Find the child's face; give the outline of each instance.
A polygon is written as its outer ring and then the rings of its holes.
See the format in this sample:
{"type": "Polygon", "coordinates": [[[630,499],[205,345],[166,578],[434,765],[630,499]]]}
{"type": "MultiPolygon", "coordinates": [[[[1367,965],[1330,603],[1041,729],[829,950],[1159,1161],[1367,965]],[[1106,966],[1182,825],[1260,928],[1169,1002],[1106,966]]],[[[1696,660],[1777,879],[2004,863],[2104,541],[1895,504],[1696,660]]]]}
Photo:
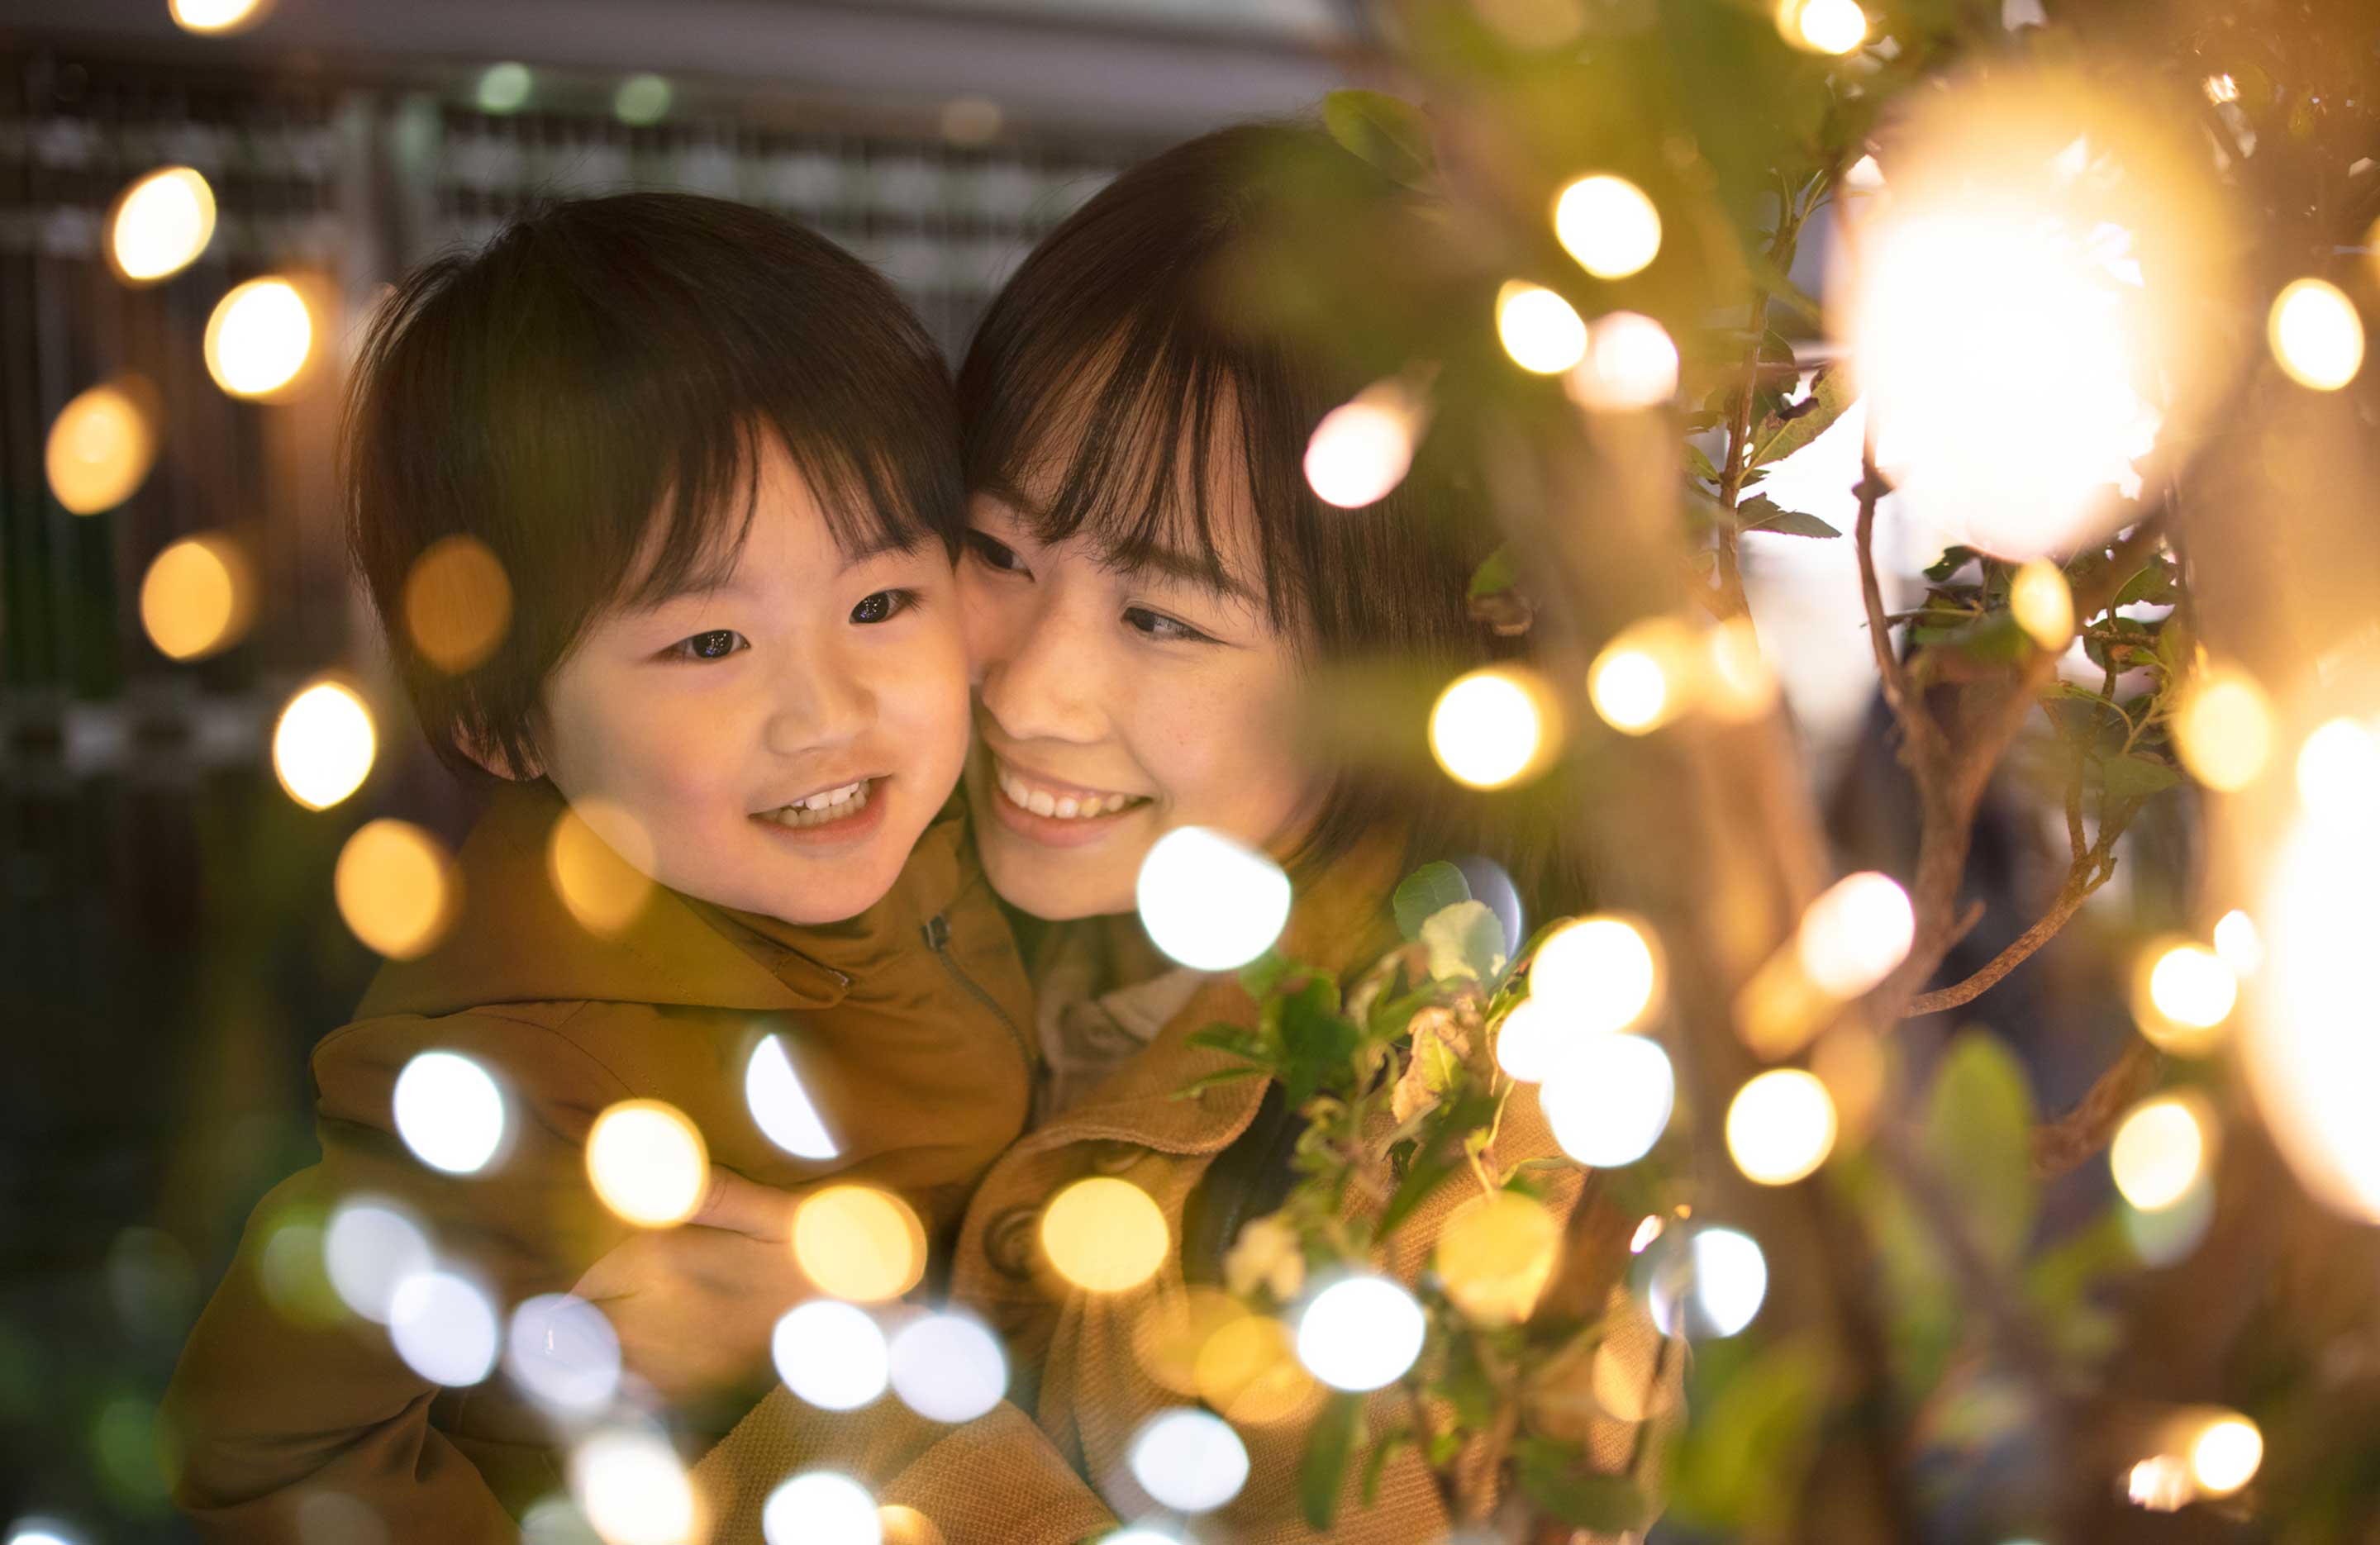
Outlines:
{"type": "Polygon", "coordinates": [[[808,924],[850,918],[881,899],[957,779],[967,743],[969,693],[953,571],[939,542],[850,560],[837,546],[807,485],[783,447],[765,438],[754,515],[734,572],[719,588],[681,594],[647,611],[614,611],[597,622],[545,684],[538,727],[547,774],[597,832],[669,887],[712,903],[808,924]]]}

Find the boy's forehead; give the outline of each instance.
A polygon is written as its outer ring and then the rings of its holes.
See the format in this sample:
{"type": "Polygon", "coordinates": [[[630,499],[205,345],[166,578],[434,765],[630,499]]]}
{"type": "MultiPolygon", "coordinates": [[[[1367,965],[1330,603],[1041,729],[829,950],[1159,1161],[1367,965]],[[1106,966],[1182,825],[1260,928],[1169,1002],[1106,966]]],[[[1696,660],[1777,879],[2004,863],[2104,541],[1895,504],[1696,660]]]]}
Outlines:
{"type": "Polygon", "coordinates": [[[722,494],[725,508],[708,512],[686,509],[674,489],[658,502],[640,538],[625,591],[632,610],[651,610],[686,596],[731,596],[834,578],[844,571],[884,553],[913,550],[922,537],[899,541],[877,525],[856,532],[839,533],[808,479],[780,440],[761,435],[749,461],[722,494]]]}

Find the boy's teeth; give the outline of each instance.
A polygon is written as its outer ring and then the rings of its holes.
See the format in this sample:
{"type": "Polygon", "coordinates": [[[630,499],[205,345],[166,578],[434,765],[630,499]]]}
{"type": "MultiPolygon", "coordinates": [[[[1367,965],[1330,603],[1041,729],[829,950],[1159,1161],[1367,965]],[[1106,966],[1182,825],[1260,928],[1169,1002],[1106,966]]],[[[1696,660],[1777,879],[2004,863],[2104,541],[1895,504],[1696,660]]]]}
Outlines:
{"type": "Polygon", "coordinates": [[[868,781],[864,779],[833,790],[826,791],[788,804],[770,814],[771,818],[787,827],[799,827],[820,826],[855,815],[865,807],[868,793],[868,781]]]}
{"type": "Polygon", "coordinates": [[[1062,819],[1086,819],[1114,813],[1134,803],[1133,797],[1122,794],[1078,796],[1075,795],[1058,796],[1046,791],[1035,790],[1002,767],[996,767],[996,780],[1003,795],[1014,804],[1038,815],[1062,819]]]}

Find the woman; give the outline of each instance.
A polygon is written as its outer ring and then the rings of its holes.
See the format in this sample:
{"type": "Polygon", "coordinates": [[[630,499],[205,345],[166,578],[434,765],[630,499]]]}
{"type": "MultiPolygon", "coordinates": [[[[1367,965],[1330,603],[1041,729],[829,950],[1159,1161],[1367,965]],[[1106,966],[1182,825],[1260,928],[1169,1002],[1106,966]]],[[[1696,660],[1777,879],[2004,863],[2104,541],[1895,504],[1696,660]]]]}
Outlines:
{"type": "MultiPolygon", "coordinates": [[[[964,781],[988,875],[1016,913],[1037,994],[1042,1070],[1034,1129],[998,1163],[968,1210],[956,1248],[951,1294],[1002,1333],[1015,1373],[1010,1395],[1121,1519],[1160,1512],[1129,1475],[1128,1444],[1151,1415],[1191,1403],[1150,1373],[1147,1345],[1194,1282],[1214,1281],[1238,1228],[1285,1195],[1298,1123],[1275,1087],[1246,1080],[1178,1096],[1228,1059],[1188,1040],[1215,1020],[1254,1023],[1257,1008],[1235,980],[1174,967],[1153,950],[1135,917],[1135,880],[1157,837],[1181,827],[1212,827],[1274,853],[1291,872],[1298,899],[1281,950],[1348,976],[1396,941],[1387,899],[1416,861],[1495,851],[1532,892],[1552,887],[1516,857],[1549,851],[1540,833],[1491,844],[1492,811],[1438,779],[1422,792],[1302,755],[1295,726],[1305,691],[1333,666],[1393,658],[1443,677],[1488,658],[1500,641],[1468,616],[1464,582],[1483,553],[1444,471],[1425,453],[1396,493],[1356,513],[1324,506],[1305,484],[1302,457],[1315,423],[1360,387],[1310,351],[1239,325],[1232,277],[1290,192],[1280,168],[1340,153],[1303,129],[1228,128],[1163,153],[1119,178],[1041,243],[987,315],[959,378],[973,503],[961,583],[977,694],[978,743],[964,781]],[[1038,1217],[1052,1194],[1089,1174],[1124,1177],[1157,1201],[1176,1249],[1152,1283],[1093,1295],[1066,1284],[1039,1254],[1038,1217]]],[[[1196,1525],[1201,1539],[1306,1540],[1295,1491],[1304,1424],[1243,1427],[1252,1471],[1237,1498],[1196,1525]]],[[[1385,1471],[1375,1505],[1359,1505],[1352,1478],[1331,1539],[1401,1542],[1441,1536],[1447,1525],[1430,1478],[1410,1450],[1385,1471]]],[[[799,1405],[782,1390],[704,1464],[708,1478],[747,1499],[818,1449],[785,1437],[799,1405]]],[[[878,1494],[918,1506],[950,1540],[1002,1537],[946,1452],[929,1485],[914,1470],[878,1494]]],[[[1391,1239],[1387,1267],[1411,1279],[1462,1188],[1450,1187],[1391,1239]]],[[[1498,1144],[1503,1162],[1555,1150],[1531,1098],[1509,1109],[1498,1144]]],[[[968,1455],[1012,1454],[999,1483],[1048,1475],[1046,1448],[986,1438],[968,1455]]],[[[1638,1447],[1633,1426],[1600,1421],[1588,1439],[1598,1463],[1623,1468],[1638,1447]]],[[[1617,1333],[1650,1372],[1658,1338],[1640,1316],[1617,1333]]]]}

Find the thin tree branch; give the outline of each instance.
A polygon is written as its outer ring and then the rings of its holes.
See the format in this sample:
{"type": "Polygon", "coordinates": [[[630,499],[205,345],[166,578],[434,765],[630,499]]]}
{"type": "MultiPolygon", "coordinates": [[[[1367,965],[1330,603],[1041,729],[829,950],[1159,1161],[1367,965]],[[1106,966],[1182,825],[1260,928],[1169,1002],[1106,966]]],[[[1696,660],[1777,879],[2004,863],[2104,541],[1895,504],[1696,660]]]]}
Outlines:
{"type": "Polygon", "coordinates": [[[2037,1127],[2032,1140],[2033,1166],[2035,1176],[2048,1179],[2072,1171],[2108,1142],[2122,1115],[2154,1085],[2161,1057],[2150,1044],[2136,1037],[2130,1042],[2121,1056],[2098,1079],[2077,1104],[2063,1117],[2037,1127]]]}
{"type": "Polygon", "coordinates": [[[1876,505],[1887,488],[1873,460],[1873,426],[1863,457],[1863,476],[1856,490],[1859,501],[1855,531],[1855,546],[1872,647],[1888,705],[1900,724],[1912,754],[1918,760],[1911,765],[1923,785],[1926,778],[1916,763],[1931,763],[1938,733],[1923,705],[1914,697],[1908,677],[1892,644],[1890,627],[1885,617],[1873,549],[1876,505]]]}

